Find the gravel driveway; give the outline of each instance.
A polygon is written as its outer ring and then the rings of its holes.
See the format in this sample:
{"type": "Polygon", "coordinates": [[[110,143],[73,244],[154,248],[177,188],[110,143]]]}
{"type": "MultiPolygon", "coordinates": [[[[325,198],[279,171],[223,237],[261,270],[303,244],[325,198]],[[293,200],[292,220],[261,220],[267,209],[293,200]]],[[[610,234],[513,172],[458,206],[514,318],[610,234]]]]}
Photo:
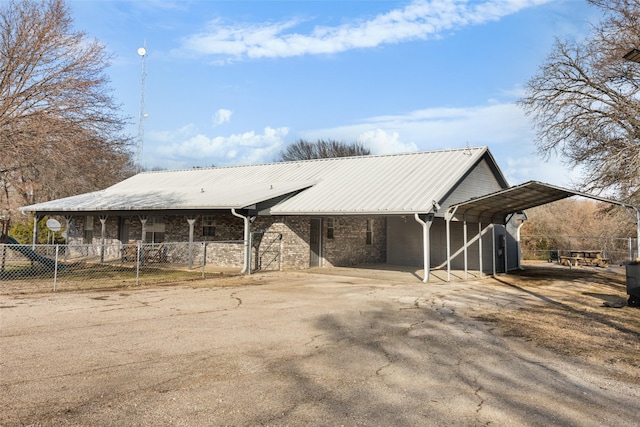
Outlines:
{"type": "Polygon", "coordinates": [[[286,272],[199,283],[197,287],[179,286],[0,297],[0,426],[28,425],[199,426],[296,426],[300,425],[363,426],[481,426],[548,425],[619,426],[640,425],[640,385],[611,378],[603,367],[559,356],[521,339],[500,336],[493,324],[474,319],[475,314],[504,305],[536,304],[531,295],[489,279],[474,282],[426,285],[416,281],[286,272]]]}

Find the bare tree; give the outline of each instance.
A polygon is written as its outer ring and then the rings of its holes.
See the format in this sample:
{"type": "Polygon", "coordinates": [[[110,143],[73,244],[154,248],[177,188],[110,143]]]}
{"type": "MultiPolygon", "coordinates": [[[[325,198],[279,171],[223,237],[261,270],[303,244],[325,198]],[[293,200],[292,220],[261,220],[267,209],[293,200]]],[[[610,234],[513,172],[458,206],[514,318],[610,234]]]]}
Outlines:
{"type": "Polygon", "coordinates": [[[584,166],[583,190],[614,193],[623,200],[640,200],[640,86],[640,65],[626,61],[622,57],[633,47],[640,47],[640,0],[588,0],[603,12],[602,21],[594,26],[592,34],[581,43],[557,40],[553,50],[539,72],[526,85],[526,96],[518,102],[533,120],[537,131],[537,149],[542,155],[548,156],[557,151],[572,166],[584,166]]]}
{"type": "Polygon", "coordinates": [[[120,115],[108,85],[109,81],[104,71],[110,62],[104,46],[97,41],[88,40],[84,32],[73,32],[70,12],[63,0],[13,0],[0,5],[0,189],[0,202],[14,208],[19,205],[61,197],[105,187],[121,179],[132,171],[130,146],[133,141],[122,133],[128,120],[120,115]]]}
{"type": "Polygon", "coordinates": [[[371,154],[370,150],[359,143],[354,143],[350,144],[333,140],[323,140],[321,139],[316,142],[309,142],[301,139],[296,142],[288,146],[281,152],[279,161],[289,161],[339,157],[362,156],[371,154]]]}

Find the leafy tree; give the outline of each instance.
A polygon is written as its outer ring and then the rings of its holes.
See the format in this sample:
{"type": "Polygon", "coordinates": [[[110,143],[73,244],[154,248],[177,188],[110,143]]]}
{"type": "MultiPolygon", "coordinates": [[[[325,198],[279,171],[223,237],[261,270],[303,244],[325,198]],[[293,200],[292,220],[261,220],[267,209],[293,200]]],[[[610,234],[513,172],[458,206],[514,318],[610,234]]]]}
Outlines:
{"type": "Polygon", "coordinates": [[[359,143],[354,143],[350,144],[333,140],[323,140],[321,139],[316,142],[309,142],[301,139],[296,142],[286,147],[281,153],[278,161],[289,161],[339,157],[362,156],[371,154],[370,150],[359,143]]]}
{"type": "Polygon", "coordinates": [[[0,3],[0,204],[12,210],[21,205],[39,202],[103,188],[123,179],[133,171],[130,148],[132,140],[122,134],[128,119],[122,117],[108,87],[109,80],[104,73],[110,58],[102,44],[94,40],[88,40],[85,33],[73,31],[70,12],[63,0],[13,0],[0,3]]]}
{"type": "Polygon", "coordinates": [[[638,202],[640,198],[640,97],[640,64],[624,61],[623,56],[633,47],[640,47],[640,0],[588,0],[603,12],[603,20],[594,26],[591,35],[581,43],[558,39],[553,50],[537,74],[526,84],[526,95],[518,103],[533,120],[536,127],[538,151],[545,157],[557,152],[572,166],[583,166],[582,186],[589,191],[613,193],[622,199],[638,202]]]}
{"type": "MultiPolygon", "coordinates": [[[[29,221],[12,224],[11,228],[9,231],[9,235],[17,240],[20,244],[31,244],[33,240],[33,217],[29,221]]],[[[37,230],[38,244],[44,244],[52,242],[50,238],[52,232],[47,228],[46,223],[49,217],[44,217],[38,221],[37,230]]],[[[62,236],[62,231],[53,232],[53,244],[61,244],[65,242],[65,240],[62,236]]]]}

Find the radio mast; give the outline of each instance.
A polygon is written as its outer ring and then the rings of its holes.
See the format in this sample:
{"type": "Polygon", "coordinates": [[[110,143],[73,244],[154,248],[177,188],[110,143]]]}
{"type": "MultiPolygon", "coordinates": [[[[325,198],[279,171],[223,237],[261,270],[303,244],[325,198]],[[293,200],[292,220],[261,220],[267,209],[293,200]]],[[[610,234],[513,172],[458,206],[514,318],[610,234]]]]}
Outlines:
{"type": "Polygon", "coordinates": [[[143,149],[144,135],[144,120],[146,116],[145,112],[145,91],[146,69],[146,60],[147,56],[146,39],[143,46],[136,51],[141,57],[141,70],[140,93],[140,105],[138,125],[138,131],[135,157],[136,167],[139,173],[141,169],[141,158],[143,149]]]}

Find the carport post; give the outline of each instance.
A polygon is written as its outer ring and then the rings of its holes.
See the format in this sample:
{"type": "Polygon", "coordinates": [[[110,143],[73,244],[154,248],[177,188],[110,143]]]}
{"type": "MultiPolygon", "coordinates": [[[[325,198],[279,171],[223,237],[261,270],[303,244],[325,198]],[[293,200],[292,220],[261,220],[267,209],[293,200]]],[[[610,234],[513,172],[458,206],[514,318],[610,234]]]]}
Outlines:
{"type": "Polygon", "coordinates": [[[521,260],[522,256],[521,249],[521,229],[524,225],[524,221],[523,221],[518,225],[516,233],[517,240],[516,238],[517,252],[517,267],[518,269],[522,269],[521,260]]]}
{"type": "Polygon", "coordinates": [[[505,228],[503,236],[503,245],[504,265],[504,272],[508,274],[508,249],[507,244],[508,246],[507,231],[507,227],[505,223],[505,228]]]}
{"type": "Polygon", "coordinates": [[[482,225],[480,221],[478,223],[478,243],[479,249],[478,247],[479,258],[479,262],[480,278],[482,278],[483,274],[483,270],[482,257],[483,253],[482,252],[482,225]]]}
{"type": "Polygon", "coordinates": [[[451,282],[451,249],[450,222],[454,215],[458,207],[456,205],[453,210],[449,209],[445,214],[446,227],[447,253],[447,282],[451,282]]]}
{"type": "Polygon", "coordinates": [[[468,242],[467,235],[467,223],[465,219],[463,222],[463,231],[464,237],[463,235],[464,253],[464,277],[466,281],[468,278],[468,257],[467,246],[468,242]]]}
{"type": "Polygon", "coordinates": [[[414,213],[414,217],[417,222],[422,225],[423,233],[423,266],[424,270],[423,281],[424,283],[428,282],[430,273],[430,238],[429,231],[432,224],[434,215],[432,214],[427,215],[426,221],[421,220],[418,213],[414,213]]]}
{"type": "Polygon", "coordinates": [[[492,259],[492,266],[493,276],[496,276],[496,258],[495,229],[495,224],[491,223],[492,231],[492,250],[493,254],[492,259]]]}

